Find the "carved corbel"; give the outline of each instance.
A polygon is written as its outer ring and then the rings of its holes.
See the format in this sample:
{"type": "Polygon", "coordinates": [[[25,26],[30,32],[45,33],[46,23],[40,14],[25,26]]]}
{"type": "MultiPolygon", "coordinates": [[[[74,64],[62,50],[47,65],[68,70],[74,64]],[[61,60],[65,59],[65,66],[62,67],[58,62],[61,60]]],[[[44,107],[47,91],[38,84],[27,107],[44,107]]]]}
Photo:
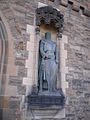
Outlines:
{"type": "Polygon", "coordinates": [[[36,27],[37,25],[36,29],[36,33],[39,32],[40,32],[40,25],[43,23],[47,25],[50,25],[52,22],[54,24],[55,28],[60,36],[61,36],[63,29],[64,18],[63,14],[59,13],[61,12],[56,9],[50,6],[44,6],[46,7],[37,8],[36,11],[36,27]]]}

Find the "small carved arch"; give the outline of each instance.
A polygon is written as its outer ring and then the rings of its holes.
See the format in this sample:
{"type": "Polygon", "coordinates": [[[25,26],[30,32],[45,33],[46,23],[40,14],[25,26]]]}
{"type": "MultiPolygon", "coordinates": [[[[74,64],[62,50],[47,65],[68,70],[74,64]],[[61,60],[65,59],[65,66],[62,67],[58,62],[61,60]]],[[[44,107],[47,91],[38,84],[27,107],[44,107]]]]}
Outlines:
{"type": "Polygon", "coordinates": [[[3,78],[6,72],[6,68],[7,56],[7,49],[8,51],[7,47],[8,45],[7,34],[4,23],[3,22],[0,16],[0,86],[1,90],[0,88],[0,94],[2,94],[3,89],[2,91],[3,88],[2,83],[3,85],[3,78]]]}
{"type": "Polygon", "coordinates": [[[40,26],[42,23],[42,22],[47,25],[51,25],[49,24],[54,23],[55,29],[59,32],[57,33],[62,33],[63,27],[64,18],[63,14],[59,13],[61,12],[51,6],[44,6],[46,7],[41,7],[36,9],[36,27],[37,25],[36,31],[40,31],[40,26]]]}

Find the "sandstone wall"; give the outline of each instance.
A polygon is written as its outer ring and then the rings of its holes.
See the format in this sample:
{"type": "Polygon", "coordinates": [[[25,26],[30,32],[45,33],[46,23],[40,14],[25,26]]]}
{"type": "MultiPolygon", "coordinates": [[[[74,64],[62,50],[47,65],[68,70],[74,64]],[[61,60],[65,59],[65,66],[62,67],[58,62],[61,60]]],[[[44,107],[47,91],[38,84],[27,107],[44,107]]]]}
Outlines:
{"type": "MultiPolygon", "coordinates": [[[[0,16],[5,25],[7,31],[8,37],[8,55],[7,62],[6,66],[7,66],[5,77],[5,82],[2,82],[5,87],[5,89],[0,97],[0,120],[25,120],[25,116],[23,111],[25,110],[25,106],[21,105],[23,104],[24,96],[26,95],[28,88],[27,89],[27,84],[24,84],[24,79],[27,78],[31,78],[30,73],[31,73],[29,70],[29,76],[28,73],[28,67],[25,65],[29,66],[29,64],[32,66],[32,61],[31,61],[27,64],[27,61],[31,55],[27,47],[27,45],[30,41],[30,37],[32,37],[27,31],[27,25],[35,27],[35,11],[38,6],[39,1],[40,2],[44,4],[50,5],[60,10],[60,11],[64,16],[64,25],[63,36],[66,36],[68,40],[69,41],[64,44],[64,49],[66,52],[67,56],[65,59],[65,66],[63,66],[68,68],[68,72],[65,73],[65,82],[67,82],[69,87],[65,87],[65,90],[67,99],[65,107],[65,117],[62,119],[57,118],[59,119],[57,120],[89,120],[90,118],[90,19],[89,0],[88,1],[84,0],[53,0],[55,1],[49,0],[0,0],[0,16]]],[[[31,38],[33,39],[35,43],[35,39],[31,38]]],[[[30,47],[34,46],[30,44],[32,46],[28,46],[30,47]]],[[[32,49],[31,52],[32,54],[32,49]]]]}

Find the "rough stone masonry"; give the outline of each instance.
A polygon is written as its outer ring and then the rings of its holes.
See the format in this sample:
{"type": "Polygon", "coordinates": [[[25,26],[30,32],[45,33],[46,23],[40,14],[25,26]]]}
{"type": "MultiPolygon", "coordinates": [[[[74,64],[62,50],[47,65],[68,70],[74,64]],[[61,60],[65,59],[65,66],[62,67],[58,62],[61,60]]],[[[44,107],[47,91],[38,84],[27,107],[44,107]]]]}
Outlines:
{"type": "MultiPolygon", "coordinates": [[[[5,52],[2,52],[3,59],[0,63],[0,85],[2,89],[2,91],[0,91],[0,120],[89,120],[90,118],[90,4],[89,0],[0,0],[0,21],[2,21],[2,25],[6,28],[2,31],[5,32],[6,30],[7,35],[5,39],[6,40],[2,40],[2,51],[6,50],[7,47],[7,56],[8,57],[4,57],[5,55],[6,56],[5,52]],[[27,25],[33,26],[35,29],[35,15],[36,15],[35,11],[38,7],[39,2],[40,3],[48,5],[49,5],[59,10],[64,16],[64,20],[63,35],[68,37],[68,42],[64,43],[64,48],[67,52],[67,58],[65,58],[65,67],[67,67],[68,71],[65,75],[65,82],[69,83],[68,84],[68,87],[64,89],[66,94],[66,99],[67,97],[66,103],[64,107],[65,112],[64,110],[65,115],[63,118],[59,117],[55,118],[56,117],[51,117],[57,115],[55,110],[58,108],[52,108],[51,111],[48,111],[51,116],[44,118],[46,109],[42,111],[43,118],[37,118],[35,117],[35,113],[32,111],[27,112],[25,104],[23,104],[24,97],[26,96],[28,86],[24,84],[23,83],[23,78],[27,78],[28,74],[28,70],[26,66],[26,61],[27,61],[29,57],[29,53],[27,46],[28,41],[32,42],[31,48],[34,46],[35,49],[35,44],[31,41],[30,41],[33,36],[27,33],[27,25]],[[54,111],[55,112],[53,114],[52,111],[54,111]],[[4,59],[6,62],[3,61],[4,59]],[[7,44],[4,43],[9,43],[7,44]]],[[[29,70],[34,73],[32,69],[34,65],[30,63],[34,63],[31,61],[27,64],[31,66],[29,70]]],[[[31,79],[32,78],[32,74],[30,75],[29,73],[29,78],[31,79]]],[[[32,49],[28,48],[33,53],[35,53],[32,49]]],[[[63,114],[60,110],[60,117],[63,114]]],[[[32,54],[31,55],[30,53],[31,57],[33,57],[32,54]]],[[[32,85],[32,81],[30,81],[31,83],[32,85]]],[[[0,33],[1,35],[1,30],[0,33]]],[[[39,113],[39,108],[38,111],[39,113]]]]}

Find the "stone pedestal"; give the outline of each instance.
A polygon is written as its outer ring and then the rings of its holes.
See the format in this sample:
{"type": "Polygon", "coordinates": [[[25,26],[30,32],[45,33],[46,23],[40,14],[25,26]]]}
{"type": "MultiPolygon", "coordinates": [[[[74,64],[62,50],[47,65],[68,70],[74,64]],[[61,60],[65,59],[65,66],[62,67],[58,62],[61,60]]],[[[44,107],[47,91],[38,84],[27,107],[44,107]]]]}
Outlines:
{"type": "Polygon", "coordinates": [[[55,107],[59,106],[58,107],[60,106],[63,107],[65,102],[65,98],[63,94],[61,94],[55,93],[57,94],[53,94],[49,95],[47,94],[45,95],[43,94],[39,95],[41,94],[33,95],[28,95],[27,98],[28,108],[31,108],[36,107],[34,108],[38,107],[40,108],[41,106],[41,108],[50,107],[57,106],[55,107]]]}
{"type": "Polygon", "coordinates": [[[63,118],[64,116],[65,109],[63,109],[65,104],[65,97],[62,91],[56,92],[52,92],[51,94],[47,91],[48,92],[39,93],[35,93],[37,94],[33,93],[31,94],[26,97],[26,104],[27,102],[26,106],[27,105],[26,109],[27,107],[26,114],[26,120],[44,120],[42,119],[49,120],[57,120],[55,119],[59,120],[59,118],[63,118]]]}

